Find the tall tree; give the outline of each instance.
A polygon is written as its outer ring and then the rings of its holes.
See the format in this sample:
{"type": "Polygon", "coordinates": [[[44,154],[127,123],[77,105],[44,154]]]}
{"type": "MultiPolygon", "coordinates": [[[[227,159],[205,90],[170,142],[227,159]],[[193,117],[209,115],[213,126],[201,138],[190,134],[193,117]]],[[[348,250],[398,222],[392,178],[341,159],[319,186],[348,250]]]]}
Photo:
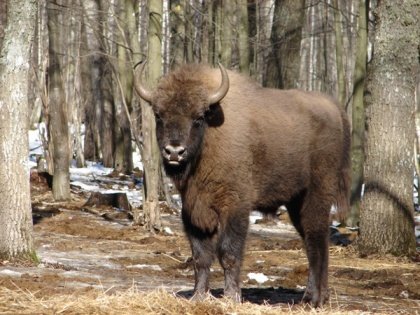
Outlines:
{"type": "Polygon", "coordinates": [[[179,65],[183,63],[186,57],[185,50],[186,45],[185,22],[185,12],[186,0],[176,0],[171,2],[171,12],[170,16],[171,32],[172,32],[170,40],[171,42],[171,49],[170,49],[172,57],[171,64],[179,65]]]}
{"type": "Polygon", "coordinates": [[[21,258],[33,256],[32,225],[29,178],[28,155],[28,133],[29,111],[28,98],[29,68],[31,45],[33,39],[35,27],[36,0],[9,0],[6,5],[7,9],[6,13],[7,19],[3,44],[0,48],[0,96],[0,160],[2,164],[0,170],[0,259],[21,258]]]}
{"type": "Polygon", "coordinates": [[[221,44],[220,49],[220,55],[221,61],[225,66],[230,68],[232,65],[232,54],[233,34],[232,29],[234,24],[233,21],[234,12],[233,9],[233,1],[229,0],[225,1],[222,0],[219,7],[220,11],[220,16],[221,18],[219,22],[221,26],[220,31],[221,31],[220,38],[221,44]]]}
{"type": "Polygon", "coordinates": [[[271,38],[271,49],[269,61],[269,65],[267,68],[267,78],[266,82],[267,86],[287,89],[294,88],[298,86],[300,64],[301,62],[300,47],[302,36],[302,28],[304,20],[304,0],[276,0],[275,4],[272,29],[271,38]]]}
{"type": "Polygon", "coordinates": [[[64,87],[62,75],[62,68],[59,56],[60,52],[60,38],[62,34],[60,31],[60,18],[59,11],[60,5],[49,0],[47,10],[48,16],[49,49],[48,86],[48,91],[49,100],[48,104],[49,124],[49,134],[52,145],[53,169],[54,167],[53,182],[53,195],[55,200],[66,200],[70,199],[70,181],[69,168],[70,164],[68,118],[68,112],[67,105],[65,100],[64,87]]]}
{"type": "MultiPolygon", "coordinates": [[[[160,164],[160,155],[155,132],[156,124],[153,110],[149,104],[145,104],[142,108],[142,115],[143,149],[144,179],[144,192],[143,207],[145,218],[146,228],[152,231],[161,229],[161,223],[159,203],[160,164]]],[[[163,8],[161,0],[149,0],[149,22],[148,45],[148,81],[150,86],[155,86],[162,73],[162,57],[161,53],[162,23],[163,8]]]]}
{"type": "Polygon", "coordinates": [[[118,70],[116,82],[118,87],[115,96],[115,112],[118,124],[117,125],[116,135],[120,138],[116,141],[116,163],[122,167],[114,166],[126,173],[132,173],[133,167],[132,150],[130,114],[133,109],[132,103],[133,97],[133,74],[132,72],[134,53],[139,53],[140,49],[138,41],[138,35],[136,21],[136,1],[130,0],[125,0],[121,2],[118,14],[119,18],[116,22],[117,26],[118,40],[117,52],[118,58],[118,70]]]}
{"type": "Polygon", "coordinates": [[[419,10],[418,0],[408,0],[397,3],[383,0],[378,2],[374,13],[376,17],[374,51],[373,60],[368,66],[367,90],[370,95],[365,99],[367,108],[366,112],[367,118],[366,158],[364,170],[365,178],[365,192],[361,207],[359,249],[363,254],[376,253],[391,253],[397,255],[412,255],[415,251],[415,243],[413,210],[413,146],[415,134],[413,113],[414,107],[415,75],[414,70],[419,64],[419,53],[418,49],[420,34],[418,22],[419,10]]]}
{"type": "Polygon", "coordinates": [[[354,74],[354,88],[352,108],[352,140],[351,144],[352,164],[352,177],[351,200],[351,210],[348,216],[347,225],[357,227],[359,224],[361,191],[363,183],[364,146],[365,130],[365,111],[363,98],[364,94],[366,72],[367,54],[367,17],[367,1],[360,0],[358,16],[357,43],[356,60],[354,74]]]}
{"type": "Polygon", "coordinates": [[[85,45],[83,53],[86,57],[82,65],[83,69],[84,89],[83,93],[86,99],[85,116],[85,135],[84,148],[85,158],[92,161],[98,160],[100,156],[100,150],[101,146],[100,139],[100,126],[102,122],[102,117],[103,91],[101,87],[104,72],[105,56],[100,40],[102,32],[101,13],[100,0],[84,0],[82,3],[84,11],[84,33],[85,45]]]}
{"type": "Polygon", "coordinates": [[[341,18],[341,9],[339,6],[339,0],[333,0],[334,20],[335,43],[336,57],[337,81],[337,99],[340,105],[344,107],[345,103],[346,91],[344,66],[343,61],[344,50],[343,43],[342,25],[341,18]]]}
{"type": "Polygon", "coordinates": [[[238,22],[238,32],[239,60],[239,67],[240,71],[244,73],[249,74],[249,65],[250,61],[249,46],[249,34],[248,11],[248,4],[247,0],[236,0],[237,4],[237,13],[239,21],[238,22]]]}
{"type": "Polygon", "coordinates": [[[7,1],[2,1],[0,4],[0,48],[1,48],[4,36],[4,32],[7,20],[7,1]]]}

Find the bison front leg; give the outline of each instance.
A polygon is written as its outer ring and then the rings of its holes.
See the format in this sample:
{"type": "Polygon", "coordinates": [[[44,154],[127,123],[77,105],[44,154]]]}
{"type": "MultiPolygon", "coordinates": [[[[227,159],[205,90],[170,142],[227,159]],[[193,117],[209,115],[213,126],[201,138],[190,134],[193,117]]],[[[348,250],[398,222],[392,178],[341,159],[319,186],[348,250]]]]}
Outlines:
{"type": "Polygon", "coordinates": [[[209,291],[209,279],[210,269],[212,262],[214,258],[215,250],[214,244],[211,237],[199,237],[190,234],[189,237],[190,242],[192,251],[192,256],[194,268],[195,278],[194,294],[192,298],[194,300],[200,300],[204,299],[207,295],[209,291]]]}
{"type": "Polygon", "coordinates": [[[221,230],[217,250],[219,261],[224,271],[225,284],[224,289],[224,295],[232,299],[237,302],[241,302],[240,272],[243,256],[244,247],[249,221],[248,214],[240,213],[238,212],[228,218],[221,230]]]}

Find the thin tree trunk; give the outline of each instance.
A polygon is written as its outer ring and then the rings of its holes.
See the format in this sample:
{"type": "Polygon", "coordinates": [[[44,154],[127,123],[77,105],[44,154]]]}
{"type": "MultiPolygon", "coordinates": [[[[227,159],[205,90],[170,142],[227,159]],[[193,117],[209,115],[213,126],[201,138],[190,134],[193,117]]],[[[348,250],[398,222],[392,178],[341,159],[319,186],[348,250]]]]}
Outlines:
{"type": "Polygon", "coordinates": [[[100,125],[102,121],[102,113],[103,95],[101,86],[101,82],[104,72],[105,59],[99,38],[102,33],[102,26],[100,12],[99,0],[84,0],[82,3],[84,10],[84,19],[86,39],[86,55],[89,56],[84,64],[86,79],[90,81],[86,83],[86,89],[90,89],[84,94],[89,96],[86,102],[85,123],[86,130],[84,147],[86,159],[94,161],[100,159],[100,152],[102,144],[100,134],[100,125]]]}
{"type": "Polygon", "coordinates": [[[69,143],[68,114],[67,105],[65,101],[63,78],[62,77],[62,70],[59,58],[60,26],[59,21],[59,6],[50,2],[47,7],[48,17],[49,45],[49,51],[50,63],[48,69],[49,85],[48,83],[49,99],[49,112],[50,118],[49,135],[53,145],[53,162],[54,166],[53,183],[53,195],[55,200],[70,200],[70,183],[69,168],[70,164],[69,155],[69,143]]]}
{"type": "Polygon", "coordinates": [[[0,96],[0,160],[2,164],[0,170],[0,259],[5,260],[16,258],[35,258],[32,234],[32,223],[30,193],[28,157],[28,129],[29,115],[28,94],[29,70],[31,44],[34,36],[35,26],[36,1],[9,0],[7,4],[7,22],[4,34],[3,44],[0,48],[0,96]]]}
{"type": "Polygon", "coordinates": [[[30,122],[30,128],[34,128],[40,122],[42,113],[43,101],[46,97],[45,93],[46,89],[45,85],[45,81],[47,69],[48,51],[48,39],[47,24],[46,5],[45,0],[38,0],[36,32],[32,53],[32,67],[30,84],[31,86],[30,97],[31,101],[30,122]]]}
{"type": "Polygon", "coordinates": [[[343,62],[343,39],[341,23],[341,12],[339,6],[338,0],[333,0],[334,20],[334,28],[336,43],[335,41],[336,53],[337,82],[338,88],[337,95],[337,99],[340,105],[344,107],[345,105],[346,92],[345,75],[344,67],[343,62]]]}
{"type": "Polygon", "coordinates": [[[250,62],[249,45],[249,35],[248,12],[248,0],[237,0],[237,10],[239,17],[239,22],[238,29],[239,37],[238,41],[239,51],[239,67],[240,71],[248,75],[250,70],[249,66],[250,62]]]}
{"type": "Polygon", "coordinates": [[[229,68],[232,66],[232,50],[233,34],[232,30],[233,26],[233,22],[232,19],[234,14],[233,7],[233,1],[228,0],[226,1],[222,1],[221,14],[221,32],[220,36],[221,40],[221,60],[222,64],[229,68]]]}
{"type": "Polygon", "coordinates": [[[187,63],[192,63],[194,60],[193,47],[194,43],[193,26],[193,11],[191,5],[187,0],[185,3],[184,13],[185,41],[185,48],[184,52],[185,56],[185,59],[187,63]]]}
{"type": "Polygon", "coordinates": [[[352,115],[352,140],[351,144],[352,164],[352,177],[351,200],[351,209],[346,224],[355,227],[359,225],[360,215],[360,203],[363,180],[364,149],[365,125],[365,111],[363,98],[364,94],[366,72],[367,54],[367,4],[365,0],[360,0],[358,24],[357,51],[355,68],[354,73],[354,89],[352,115]]]}
{"type": "Polygon", "coordinates": [[[302,39],[302,30],[304,19],[304,0],[277,0],[275,4],[272,30],[271,35],[271,55],[269,59],[269,65],[267,71],[266,85],[270,87],[282,88],[284,89],[297,88],[299,79],[299,71],[301,60],[300,51],[300,47],[302,39]]]}
{"type": "MultiPolygon", "coordinates": [[[[152,108],[149,104],[145,104],[142,108],[142,116],[143,138],[144,147],[143,151],[144,177],[144,195],[143,206],[146,228],[151,231],[161,230],[161,223],[159,203],[160,162],[160,155],[155,132],[156,125],[152,108]]],[[[148,81],[150,86],[155,86],[162,73],[161,38],[162,28],[162,15],[163,11],[162,2],[158,0],[149,0],[149,17],[148,58],[148,81]]]]}
{"type": "Polygon", "coordinates": [[[185,0],[178,1],[171,1],[171,20],[170,18],[172,32],[171,41],[171,52],[172,56],[171,65],[179,65],[183,63],[186,57],[185,50],[186,33],[185,26],[185,0]]]}
{"type": "Polygon", "coordinates": [[[361,205],[359,249],[362,254],[377,253],[388,253],[409,256],[415,253],[416,245],[414,232],[413,203],[413,146],[415,134],[413,111],[415,107],[414,101],[415,81],[415,70],[419,63],[418,40],[420,36],[420,31],[418,23],[418,0],[408,0],[392,6],[386,1],[380,1],[375,12],[376,20],[374,56],[368,68],[367,90],[370,96],[366,99],[368,130],[366,141],[366,158],[364,170],[365,178],[365,192],[361,205]]]}
{"type": "Polygon", "coordinates": [[[81,92],[82,88],[81,84],[80,65],[80,50],[82,23],[82,17],[79,11],[80,4],[79,0],[73,0],[72,8],[69,12],[70,16],[69,21],[69,42],[67,46],[68,50],[68,61],[66,86],[67,90],[67,103],[69,107],[69,116],[71,128],[70,154],[70,158],[74,155],[77,167],[84,167],[85,164],[82,146],[81,115],[83,107],[81,97],[81,92]]]}
{"type": "Polygon", "coordinates": [[[216,38],[215,34],[216,30],[215,23],[215,13],[214,15],[215,9],[215,5],[213,1],[211,1],[208,5],[207,3],[208,9],[208,56],[207,61],[208,63],[213,65],[215,63],[216,47],[216,38]]]}

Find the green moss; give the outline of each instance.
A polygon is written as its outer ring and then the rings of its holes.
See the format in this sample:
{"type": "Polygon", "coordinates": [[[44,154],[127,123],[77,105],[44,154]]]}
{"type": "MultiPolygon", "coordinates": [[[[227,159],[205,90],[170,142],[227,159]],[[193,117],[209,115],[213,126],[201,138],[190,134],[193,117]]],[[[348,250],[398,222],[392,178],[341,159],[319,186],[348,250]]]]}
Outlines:
{"type": "Polygon", "coordinates": [[[41,261],[35,250],[32,250],[28,255],[28,259],[32,262],[36,264],[39,264],[41,261]]]}

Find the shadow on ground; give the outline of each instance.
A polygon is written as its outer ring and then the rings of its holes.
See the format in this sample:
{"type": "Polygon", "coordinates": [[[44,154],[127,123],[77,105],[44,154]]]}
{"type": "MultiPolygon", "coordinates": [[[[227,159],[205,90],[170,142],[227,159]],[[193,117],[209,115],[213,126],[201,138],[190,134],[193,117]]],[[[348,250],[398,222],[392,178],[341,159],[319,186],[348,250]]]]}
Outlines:
{"type": "MultiPolygon", "coordinates": [[[[295,290],[286,288],[280,288],[269,287],[267,288],[242,288],[242,298],[244,302],[248,302],[261,305],[263,304],[270,305],[276,305],[280,303],[284,304],[288,304],[292,305],[300,303],[303,297],[304,292],[299,290],[295,290]]],[[[186,290],[177,292],[177,296],[189,299],[193,296],[193,290],[186,290]]],[[[214,297],[219,298],[223,297],[223,289],[212,289],[210,292],[214,297]]]]}

